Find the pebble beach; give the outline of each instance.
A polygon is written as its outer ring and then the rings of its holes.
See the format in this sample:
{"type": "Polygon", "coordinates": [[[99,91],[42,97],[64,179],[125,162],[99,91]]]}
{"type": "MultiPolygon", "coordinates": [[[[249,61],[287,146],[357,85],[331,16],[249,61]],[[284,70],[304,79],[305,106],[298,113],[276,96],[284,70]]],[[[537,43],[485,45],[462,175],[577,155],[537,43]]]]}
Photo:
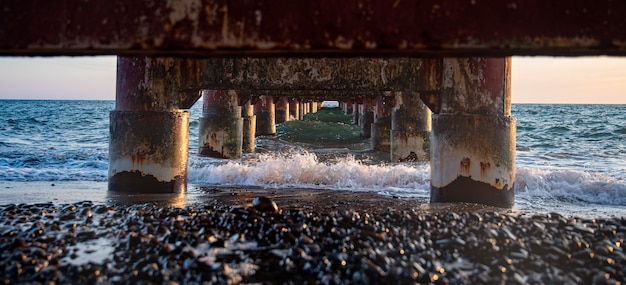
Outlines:
{"type": "Polygon", "coordinates": [[[623,284],[626,273],[626,220],[619,218],[584,219],[553,213],[526,213],[468,204],[429,206],[412,201],[373,194],[313,192],[296,195],[277,195],[267,191],[223,191],[204,189],[216,197],[200,204],[177,206],[156,203],[106,203],[85,201],[70,203],[31,203],[0,205],[0,268],[4,284],[412,284],[416,283],[457,284],[623,284]]]}

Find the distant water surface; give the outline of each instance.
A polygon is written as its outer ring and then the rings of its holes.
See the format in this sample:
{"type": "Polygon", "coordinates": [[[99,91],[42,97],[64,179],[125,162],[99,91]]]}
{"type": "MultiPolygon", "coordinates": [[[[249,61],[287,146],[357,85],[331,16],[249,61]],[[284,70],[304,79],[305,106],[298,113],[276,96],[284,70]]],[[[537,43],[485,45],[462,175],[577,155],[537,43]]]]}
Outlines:
{"type": "MultiPolygon", "coordinates": [[[[514,104],[512,112],[517,119],[517,151],[516,210],[536,212],[559,212],[565,214],[595,216],[626,216],[626,105],[548,105],[514,104]]],[[[198,137],[198,119],[201,115],[201,104],[197,103],[191,110],[189,171],[190,191],[195,191],[193,185],[257,187],[283,189],[311,188],[333,190],[370,191],[396,196],[411,197],[427,202],[429,194],[429,165],[425,163],[385,163],[388,154],[368,150],[370,141],[359,137],[359,127],[351,124],[351,115],[345,116],[337,109],[327,109],[319,113],[307,115],[307,121],[293,121],[278,125],[278,136],[274,138],[257,137],[257,153],[245,155],[241,160],[223,160],[196,156],[198,137]]],[[[0,180],[14,183],[34,181],[67,182],[92,182],[96,185],[103,185],[107,178],[109,129],[109,113],[114,107],[114,101],[0,100],[0,180]]],[[[0,191],[20,191],[14,188],[4,189],[0,191]]]]}

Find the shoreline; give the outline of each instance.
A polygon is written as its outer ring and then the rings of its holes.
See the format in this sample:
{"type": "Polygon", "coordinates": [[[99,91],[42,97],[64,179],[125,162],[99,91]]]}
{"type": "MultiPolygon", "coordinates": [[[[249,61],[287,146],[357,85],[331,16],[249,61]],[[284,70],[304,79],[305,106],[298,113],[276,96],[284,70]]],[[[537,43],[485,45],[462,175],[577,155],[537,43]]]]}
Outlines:
{"type": "Polygon", "coordinates": [[[94,204],[117,205],[129,206],[136,204],[153,204],[157,206],[182,208],[188,206],[219,205],[233,207],[251,207],[253,199],[260,196],[270,198],[286,209],[297,210],[329,211],[334,210],[361,210],[369,212],[376,212],[390,208],[399,210],[404,209],[415,209],[424,214],[455,211],[474,212],[497,211],[512,212],[506,209],[475,204],[457,203],[450,203],[430,204],[427,199],[398,197],[363,191],[333,190],[302,188],[279,189],[254,187],[220,187],[209,185],[190,184],[187,193],[179,194],[146,194],[107,192],[107,182],[63,181],[36,181],[34,182],[4,182],[0,192],[0,205],[15,204],[71,204],[84,201],[88,201],[94,204]]]}
{"type": "Polygon", "coordinates": [[[466,205],[451,205],[447,207],[416,207],[415,202],[390,197],[382,199],[376,194],[351,196],[347,201],[327,200],[349,194],[328,195],[322,191],[312,191],[309,196],[283,195],[274,200],[265,196],[250,198],[263,192],[271,197],[273,190],[251,191],[224,191],[207,189],[214,197],[198,205],[160,204],[156,202],[119,204],[90,202],[9,204],[0,206],[0,267],[3,283],[90,283],[113,284],[156,283],[181,284],[208,282],[224,284],[243,283],[268,284],[387,284],[391,283],[480,284],[504,282],[511,284],[617,284],[626,280],[626,220],[622,218],[588,219],[567,218],[556,213],[543,214],[508,213],[466,205]],[[293,207],[294,203],[310,206],[293,207]]]}
{"type": "Polygon", "coordinates": [[[265,196],[275,200],[286,208],[293,209],[301,209],[305,208],[317,211],[357,209],[371,211],[393,208],[397,209],[412,208],[424,213],[451,212],[475,212],[496,211],[514,214],[543,214],[556,213],[569,218],[615,218],[626,217],[626,210],[619,206],[590,204],[572,205],[565,201],[535,201],[516,198],[516,205],[511,209],[506,209],[475,204],[455,203],[445,203],[431,204],[427,197],[400,197],[368,191],[336,190],[304,188],[269,188],[236,186],[221,186],[190,183],[186,194],[153,194],[117,193],[107,191],[107,182],[81,181],[33,181],[25,182],[3,181],[0,187],[0,205],[45,203],[64,204],[87,201],[97,204],[126,205],[149,203],[161,206],[172,206],[177,207],[219,204],[230,206],[248,206],[255,197],[265,196]]]}

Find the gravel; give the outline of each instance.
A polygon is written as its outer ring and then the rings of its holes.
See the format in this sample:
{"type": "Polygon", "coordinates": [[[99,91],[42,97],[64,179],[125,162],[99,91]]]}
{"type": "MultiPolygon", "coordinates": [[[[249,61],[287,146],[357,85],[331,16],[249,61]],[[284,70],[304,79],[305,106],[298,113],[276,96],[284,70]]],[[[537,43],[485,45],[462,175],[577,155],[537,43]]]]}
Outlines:
{"type": "Polygon", "coordinates": [[[87,201],[70,204],[11,204],[0,206],[0,268],[4,284],[62,283],[111,284],[184,284],[205,283],[232,284],[242,283],[303,284],[397,284],[401,283],[468,284],[502,283],[511,284],[619,284],[624,282],[626,273],[626,256],[625,252],[626,224],[625,218],[593,219],[567,218],[558,214],[531,214],[488,212],[468,212],[424,213],[410,208],[369,211],[347,210],[314,211],[310,209],[283,209],[270,198],[257,196],[248,207],[217,204],[177,208],[152,204],[118,205],[97,204],[87,201]]]}

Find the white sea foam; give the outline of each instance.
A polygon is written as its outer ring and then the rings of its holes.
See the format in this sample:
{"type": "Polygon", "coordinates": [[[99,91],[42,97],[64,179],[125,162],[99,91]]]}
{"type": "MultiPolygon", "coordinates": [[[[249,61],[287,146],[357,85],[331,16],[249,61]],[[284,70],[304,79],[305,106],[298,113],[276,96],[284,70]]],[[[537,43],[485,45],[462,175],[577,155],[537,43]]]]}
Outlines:
{"type": "Polygon", "coordinates": [[[532,200],[568,202],[575,204],[594,204],[605,205],[626,206],[626,181],[612,176],[579,170],[563,170],[528,168],[518,168],[516,175],[516,194],[518,198],[532,200]]]}
{"type": "MultiPolygon", "coordinates": [[[[262,187],[267,188],[306,188],[359,191],[372,191],[394,196],[425,198],[429,196],[430,182],[430,169],[428,164],[389,164],[367,165],[350,156],[329,162],[321,162],[314,153],[290,154],[261,154],[256,161],[229,161],[222,164],[211,163],[189,168],[189,180],[193,183],[213,185],[262,187]]],[[[626,182],[613,176],[579,170],[562,170],[519,167],[517,171],[515,188],[518,204],[536,207],[548,207],[555,203],[566,203],[576,205],[587,205],[591,204],[620,206],[626,205],[626,182]]]]}
{"type": "Polygon", "coordinates": [[[314,153],[261,154],[256,162],[231,161],[224,164],[207,164],[189,169],[189,180],[194,183],[201,183],[215,185],[250,186],[270,188],[313,188],[326,189],[381,192],[406,196],[423,196],[429,187],[429,168],[427,164],[390,164],[368,165],[364,164],[350,156],[327,162],[321,162],[314,153]]]}

